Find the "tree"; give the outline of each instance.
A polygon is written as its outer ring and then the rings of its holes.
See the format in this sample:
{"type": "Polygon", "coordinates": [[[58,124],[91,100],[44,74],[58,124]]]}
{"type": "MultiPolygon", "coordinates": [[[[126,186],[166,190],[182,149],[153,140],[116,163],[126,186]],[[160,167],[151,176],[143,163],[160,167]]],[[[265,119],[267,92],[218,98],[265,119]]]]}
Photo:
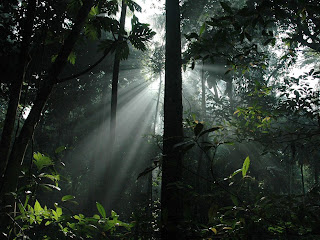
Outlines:
{"type": "Polygon", "coordinates": [[[22,41],[21,43],[19,57],[18,56],[19,61],[17,67],[17,71],[10,87],[10,94],[8,106],[4,123],[0,144],[0,179],[2,179],[5,170],[7,165],[10,151],[16,118],[19,103],[21,94],[22,85],[24,81],[27,68],[29,61],[29,47],[33,30],[33,26],[35,15],[36,10],[37,0],[29,1],[26,11],[26,19],[20,23],[22,26],[22,41]]]}
{"type": "MultiPolygon", "coordinates": [[[[111,111],[110,126],[109,147],[109,148],[111,152],[111,159],[112,161],[113,150],[116,137],[116,121],[118,90],[119,72],[120,66],[121,54],[120,49],[117,49],[116,51],[113,68],[112,86],[111,105],[111,111]]],[[[127,7],[126,1],[122,0],[121,14],[120,21],[120,27],[119,31],[118,40],[119,42],[123,41],[123,36],[125,31],[124,26],[125,28],[125,22],[127,7]]]]}
{"type": "Polygon", "coordinates": [[[166,0],[166,32],[165,77],[164,113],[163,157],[162,168],[161,210],[162,227],[161,231],[162,239],[184,239],[182,226],[183,220],[183,205],[181,193],[178,187],[182,180],[182,163],[183,155],[175,145],[183,141],[182,113],[182,84],[181,61],[181,44],[179,0],[166,0]]]}
{"type": "Polygon", "coordinates": [[[7,197],[6,193],[16,191],[21,165],[30,140],[34,133],[35,128],[39,120],[44,107],[48,99],[60,73],[61,73],[74,46],[82,30],[88,15],[93,5],[94,0],[89,0],[84,3],[78,13],[73,27],[70,33],[64,42],[56,59],[48,71],[48,75],[45,80],[45,84],[41,88],[28,117],[23,126],[18,137],[15,141],[13,145],[4,177],[1,188],[1,196],[2,204],[12,203],[12,199],[7,197]]]}

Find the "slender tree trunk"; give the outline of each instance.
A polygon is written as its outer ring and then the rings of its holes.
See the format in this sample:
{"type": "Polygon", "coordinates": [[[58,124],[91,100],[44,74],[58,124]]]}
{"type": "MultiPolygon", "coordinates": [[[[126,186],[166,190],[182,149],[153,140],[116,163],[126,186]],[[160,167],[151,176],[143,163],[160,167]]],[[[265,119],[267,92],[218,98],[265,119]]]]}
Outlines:
{"type": "MultiPolygon", "coordinates": [[[[116,122],[117,106],[118,84],[119,79],[120,59],[120,54],[118,50],[116,50],[113,69],[112,87],[111,102],[111,112],[110,131],[109,150],[113,153],[114,151],[114,145],[116,137],[116,122]]],[[[125,0],[122,0],[122,7],[120,21],[120,31],[118,37],[118,42],[120,42],[124,39],[122,35],[124,31],[127,6],[125,2],[125,0]]],[[[113,158],[111,153],[110,155],[112,160],[112,158],[113,158]]]]}
{"type": "Polygon", "coordinates": [[[52,65],[48,72],[48,75],[42,88],[40,89],[33,106],[24,124],[18,137],[14,143],[9,159],[5,174],[3,183],[1,187],[1,195],[2,204],[12,203],[13,199],[6,197],[5,193],[16,191],[21,165],[23,162],[25,153],[29,143],[34,133],[34,131],[41,116],[41,114],[59,75],[63,69],[72,50],[79,36],[89,12],[95,0],[87,0],[80,9],[71,32],[65,41],[60,51],[56,60],[52,65]]]}
{"type": "Polygon", "coordinates": [[[14,77],[10,87],[10,94],[8,106],[3,128],[2,133],[0,144],[0,179],[2,179],[5,169],[7,165],[10,151],[11,145],[14,129],[18,107],[20,99],[22,86],[25,78],[25,75],[29,61],[29,48],[31,40],[33,29],[33,25],[35,17],[36,10],[37,0],[28,1],[26,16],[24,23],[25,24],[21,23],[23,28],[22,37],[22,41],[21,43],[18,64],[16,67],[17,71],[14,77]]]}
{"type": "Polygon", "coordinates": [[[160,75],[160,80],[158,94],[157,99],[156,110],[155,115],[154,126],[153,133],[155,136],[156,132],[156,125],[158,116],[158,112],[160,100],[162,85],[162,75],[160,71],[159,77],[160,75]]]}
{"type": "Polygon", "coordinates": [[[183,205],[182,192],[174,185],[181,183],[182,179],[182,163],[183,155],[174,145],[183,141],[183,134],[182,119],[183,115],[182,106],[182,84],[181,61],[181,44],[180,21],[180,17],[179,0],[166,0],[166,50],[165,73],[165,87],[164,110],[164,125],[163,148],[162,176],[161,199],[161,224],[162,222],[161,233],[162,239],[184,239],[184,232],[182,227],[183,221],[183,205]]]}

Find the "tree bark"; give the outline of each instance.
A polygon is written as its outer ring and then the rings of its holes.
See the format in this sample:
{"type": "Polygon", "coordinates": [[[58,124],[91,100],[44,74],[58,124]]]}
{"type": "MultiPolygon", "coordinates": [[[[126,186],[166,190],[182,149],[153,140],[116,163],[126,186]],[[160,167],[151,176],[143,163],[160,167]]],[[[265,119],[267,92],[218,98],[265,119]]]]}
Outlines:
{"type": "Polygon", "coordinates": [[[5,174],[3,183],[1,187],[1,195],[2,204],[12,203],[13,199],[6,197],[5,193],[11,192],[15,192],[18,184],[18,179],[20,171],[21,165],[23,162],[25,153],[27,149],[29,142],[32,137],[44,107],[57,80],[57,78],[62,71],[73,48],[83,28],[83,26],[92,6],[93,6],[94,0],[87,0],[80,9],[71,32],[65,41],[60,51],[56,60],[52,65],[48,72],[48,75],[42,88],[40,89],[29,115],[24,124],[18,137],[14,143],[12,149],[5,174]]]}
{"type": "Polygon", "coordinates": [[[161,223],[162,221],[161,233],[162,239],[184,239],[184,232],[182,228],[183,220],[183,203],[181,193],[175,184],[181,184],[182,178],[182,162],[183,156],[179,149],[174,147],[175,144],[183,141],[183,134],[182,119],[183,115],[182,106],[182,84],[181,61],[181,44],[180,21],[180,17],[179,0],[166,0],[166,50],[165,73],[165,87],[164,110],[164,125],[163,148],[162,176],[161,199],[161,223]]]}
{"type": "Polygon", "coordinates": [[[29,61],[29,48],[31,40],[33,29],[33,25],[35,17],[36,10],[37,0],[28,1],[26,16],[24,23],[25,24],[21,23],[23,28],[22,37],[22,41],[21,43],[18,64],[16,67],[17,71],[14,77],[10,87],[10,96],[2,133],[0,145],[0,179],[2,179],[4,173],[7,165],[10,151],[16,118],[19,103],[20,99],[22,86],[25,78],[25,75],[29,61]]]}
{"type": "MultiPolygon", "coordinates": [[[[111,110],[110,131],[110,135],[109,146],[111,153],[110,155],[112,160],[113,157],[114,145],[116,137],[116,122],[117,106],[118,84],[119,79],[120,61],[120,57],[119,52],[120,51],[116,50],[113,69],[112,87],[111,104],[111,110]]],[[[124,31],[125,25],[126,12],[127,6],[125,2],[125,0],[122,0],[122,7],[120,21],[120,31],[118,37],[118,42],[122,42],[123,41],[123,37],[122,35],[124,31]]]]}

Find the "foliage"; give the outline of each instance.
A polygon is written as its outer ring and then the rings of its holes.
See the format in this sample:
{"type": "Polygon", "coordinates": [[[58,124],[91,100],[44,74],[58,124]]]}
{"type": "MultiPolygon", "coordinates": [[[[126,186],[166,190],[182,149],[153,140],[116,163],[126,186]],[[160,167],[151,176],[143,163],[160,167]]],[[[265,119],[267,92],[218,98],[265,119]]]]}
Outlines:
{"type": "MultiPolygon", "coordinates": [[[[91,217],[87,217],[81,213],[75,214],[70,209],[70,204],[79,204],[74,201],[75,197],[71,195],[66,195],[61,198],[60,203],[54,202],[54,208],[50,208],[46,205],[42,206],[36,198],[36,189],[38,185],[44,186],[48,190],[51,188],[60,191],[58,184],[60,180],[60,175],[52,169],[55,164],[51,158],[38,152],[34,154],[33,161],[36,167],[33,171],[34,180],[28,184],[21,187],[19,192],[15,195],[19,212],[10,216],[12,223],[7,223],[6,227],[2,225],[2,228],[7,230],[1,234],[8,239],[98,239],[108,239],[112,238],[123,239],[131,239],[131,235],[130,231],[134,227],[134,223],[128,224],[119,220],[119,215],[115,212],[111,210],[111,215],[107,217],[106,211],[100,203],[96,202],[96,207],[100,215],[95,214],[91,217]],[[55,185],[39,182],[44,178],[54,181],[55,185]]],[[[56,151],[59,152],[63,148],[59,147],[56,151]]]]}

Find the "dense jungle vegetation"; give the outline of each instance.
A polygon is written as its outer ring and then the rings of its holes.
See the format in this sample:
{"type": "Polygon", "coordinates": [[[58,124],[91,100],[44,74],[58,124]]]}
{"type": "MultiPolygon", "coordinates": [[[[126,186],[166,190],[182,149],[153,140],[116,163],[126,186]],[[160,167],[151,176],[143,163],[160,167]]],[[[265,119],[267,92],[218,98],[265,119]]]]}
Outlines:
{"type": "Polygon", "coordinates": [[[0,4],[0,203],[0,239],[58,240],[63,239],[179,239],[320,239],[320,95],[320,3],[316,0],[107,0],[2,0],[0,4]]]}

